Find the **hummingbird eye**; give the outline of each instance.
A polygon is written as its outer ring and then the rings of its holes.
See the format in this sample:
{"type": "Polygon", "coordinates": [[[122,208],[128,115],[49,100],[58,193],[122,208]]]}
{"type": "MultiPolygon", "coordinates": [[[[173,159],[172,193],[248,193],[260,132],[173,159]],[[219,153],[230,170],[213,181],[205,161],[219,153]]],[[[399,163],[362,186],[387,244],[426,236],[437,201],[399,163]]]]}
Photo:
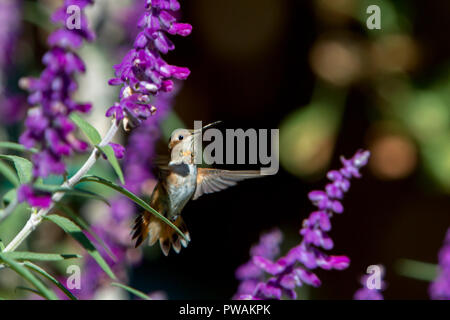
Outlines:
{"type": "Polygon", "coordinates": [[[184,136],[183,138],[183,135],[179,135],[178,140],[181,140],[179,141],[183,140],[184,136]]]}

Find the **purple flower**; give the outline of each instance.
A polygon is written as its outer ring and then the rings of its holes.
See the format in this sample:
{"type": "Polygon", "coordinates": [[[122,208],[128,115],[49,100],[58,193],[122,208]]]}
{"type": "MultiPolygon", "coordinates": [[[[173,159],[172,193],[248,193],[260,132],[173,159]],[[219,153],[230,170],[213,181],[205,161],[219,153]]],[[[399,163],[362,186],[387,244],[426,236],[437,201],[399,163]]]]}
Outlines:
{"type": "Polygon", "coordinates": [[[116,157],[119,159],[122,159],[124,157],[125,149],[122,145],[114,143],[109,143],[109,144],[112,148],[116,157]]]}
{"type": "Polygon", "coordinates": [[[116,78],[110,79],[109,84],[122,86],[120,93],[120,100],[108,109],[106,116],[114,116],[118,122],[126,117],[126,126],[137,127],[146,119],[155,113],[156,108],[152,107],[150,97],[161,92],[169,92],[173,90],[173,79],[185,80],[190,72],[188,68],[174,66],[166,63],[161,55],[175,48],[173,43],[168,39],[167,34],[186,36],[190,34],[192,29],[191,25],[177,22],[173,13],[181,8],[177,0],[147,0],[145,12],[139,20],[138,25],[140,31],[135,40],[133,49],[128,52],[120,64],[114,66],[116,78]]]}
{"type": "Polygon", "coordinates": [[[144,183],[154,178],[151,170],[152,162],[155,157],[155,145],[160,136],[159,124],[167,115],[171,108],[174,99],[179,90],[179,86],[176,86],[175,90],[169,93],[162,93],[157,96],[154,101],[158,106],[158,113],[153,117],[151,117],[144,121],[144,125],[137,128],[133,131],[128,141],[125,152],[124,163],[124,172],[126,179],[126,188],[137,194],[143,194],[144,183]]]}
{"type": "Polygon", "coordinates": [[[90,41],[94,38],[92,31],[88,30],[86,17],[81,13],[81,29],[74,29],[70,30],[64,25],[68,18],[67,9],[69,5],[76,5],[83,9],[87,4],[92,4],[93,0],[65,0],[63,6],[54,13],[52,17],[53,22],[61,22],[64,26],[52,33],[49,38],[50,49],[43,57],[42,61],[45,67],[39,78],[25,78],[20,80],[20,86],[29,91],[28,103],[35,106],[29,110],[25,123],[26,129],[20,137],[19,141],[27,148],[35,147],[40,150],[33,158],[33,172],[34,178],[40,177],[44,178],[52,174],[60,175],[65,173],[64,157],[69,156],[75,151],[79,152],[86,151],[88,144],[76,138],[74,134],[75,126],[68,117],[74,111],[85,113],[91,109],[91,104],[75,102],[73,95],[78,86],[75,79],[78,74],[85,71],[85,66],[81,59],[72,49],[79,47],[83,39],[90,41]]]}
{"type": "MultiPolygon", "coordinates": [[[[330,218],[335,214],[340,214],[344,211],[341,201],[345,192],[349,190],[351,178],[360,178],[359,169],[367,164],[370,153],[366,151],[359,151],[350,159],[340,158],[343,166],[339,171],[335,170],[329,172],[327,176],[331,182],[327,184],[324,191],[313,191],[308,194],[309,198],[317,208],[303,223],[300,234],[303,238],[300,244],[294,247],[284,256],[274,261],[272,257],[261,255],[254,255],[252,261],[257,268],[272,276],[266,281],[260,281],[254,288],[252,292],[245,292],[238,298],[243,299],[280,299],[284,295],[291,299],[296,299],[295,288],[305,284],[317,287],[321,285],[321,281],[311,270],[316,268],[341,270],[347,268],[350,262],[349,258],[345,256],[335,256],[326,254],[323,250],[332,250],[334,243],[327,233],[331,228],[330,218]]],[[[245,265],[249,269],[248,273],[258,274],[257,270],[251,265],[245,265]]],[[[253,288],[245,284],[245,288],[253,288]]],[[[244,277],[238,279],[247,281],[244,277]]],[[[238,291],[238,295],[242,292],[238,291]]]]}
{"type": "Polygon", "coordinates": [[[361,277],[360,282],[362,286],[362,288],[358,289],[355,293],[353,299],[356,300],[384,300],[384,298],[381,292],[381,291],[385,289],[386,285],[384,281],[383,282],[383,278],[385,274],[385,269],[382,265],[378,265],[378,266],[381,270],[380,278],[380,289],[374,288],[369,288],[368,283],[369,280],[370,282],[369,276],[371,275],[365,275],[361,277]]]}
{"type": "Polygon", "coordinates": [[[438,276],[431,284],[429,289],[430,297],[434,300],[450,300],[450,229],[448,229],[444,242],[443,247],[440,249],[438,257],[439,263],[439,267],[440,271],[438,276]]]}
{"type": "MultiPolygon", "coordinates": [[[[251,295],[254,291],[259,282],[264,281],[264,274],[262,269],[258,267],[256,263],[251,258],[251,260],[237,268],[235,275],[237,279],[241,281],[236,294],[232,299],[237,299],[245,295],[251,295]]],[[[254,245],[250,250],[250,256],[253,257],[272,259],[279,255],[279,246],[282,240],[282,235],[281,230],[275,229],[262,235],[261,236],[258,244],[254,245]]]]}

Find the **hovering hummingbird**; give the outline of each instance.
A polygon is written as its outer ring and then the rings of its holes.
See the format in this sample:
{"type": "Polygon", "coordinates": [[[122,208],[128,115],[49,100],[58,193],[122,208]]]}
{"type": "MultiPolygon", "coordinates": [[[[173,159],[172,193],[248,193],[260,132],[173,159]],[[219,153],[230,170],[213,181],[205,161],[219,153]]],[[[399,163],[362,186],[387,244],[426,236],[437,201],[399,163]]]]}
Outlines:
{"type": "MultiPolygon", "coordinates": [[[[152,193],[150,200],[150,206],[172,221],[190,242],[190,236],[186,226],[181,216],[181,212],[190,199],[196,200],[202,195],[220,191],[235,185],[239,181],[250,178],[261,177],[260,170],[240,171],[233,171],[209,168],[198,168],[194,161],[195,157],[194,148],[194,139],[205,129],[219,123],[215,122],[197,130],[181,129],[176,129],[171,135],[169,142],[170,162],[158,167],[158,182],[152,193]]],[[[188,243],[172,228],[149,212],[145,211],[136,218],[132,238],[136,240],[136,248],[148,237],[150,247],[159,241],[162,252],[167,256],[172,245],[175,252],[179,253],[182,246],[186,247],[188,243]]]]}

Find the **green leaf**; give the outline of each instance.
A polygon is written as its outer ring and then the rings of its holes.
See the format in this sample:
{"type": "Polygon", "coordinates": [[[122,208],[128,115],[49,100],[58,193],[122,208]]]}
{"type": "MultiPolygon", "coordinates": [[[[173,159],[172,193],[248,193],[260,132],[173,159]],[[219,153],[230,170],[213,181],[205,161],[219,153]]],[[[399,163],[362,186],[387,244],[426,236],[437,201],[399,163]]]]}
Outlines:
{"type": "Polygon", "coordinates": [[[5,248],[3,241],[0,239],[0,252],[2,252],[5,248]]]}
{"type": "Polygon", "coordinates": [[[408,259],[400,259],[395,262],[394,267],[395,271],[399,274],[403,276],[415,279],[429,282],[435,280],[438,274],[438,267],[437,265],[425,262],[408,259]]]}
{"type": "Polygon", "coordinates": [[[58,261],[68,259],[81,258],[82,256],[81,255],[73,254],[60,254],[46,253],[24,252],[19,252],[13,251],[15,252],[8,252],[2,253],[9,258],[17,261],[18,260],[28,260],[51,261],[58,261]]]}
{"type": "Polygon", "coordinates": [[[15,189],[11,189],[4,195],[2,200],[4,204],[8,204],[15,200],[17,196],[17,190],[15,189]]]}
{"type": "Polygon", "coordinates": [[[39,151],[35,148],[32,148],[28,149],[24,146],[21,144],[16,143],[12,142],[0,142],[0,149],[9,149],[22,152],[26,152],[28,151],[33,153],[37,153],[39,151]]]}
{"type": "Polygon", "coordinates": [[[98,146],[96,147],[99,148],[106,156],[108,161],[109,161],[113,168],[119,178],[120,182],[123,184],[125,183],[123,174],[121,168],[113,150],[111,146],[107,145],[102,147],[98,146]]]}
{"type": "Polygon", "coordinates": [[[35,189],[51,193],[62,192],[63,192],[68,195],[85,197],[99,200],[105,203],[106,205],[110,206],[109,202],[106,198],[91,191],[79,189],[72,188],[62,187],[59,185],[51,185],[39,184],[35,184],[34,187],[35,189]]]}
{"type": "Polygon", "coordinates": [[[3,159],[11,161],[14,163],[19,179],[19,180],[21,184],[25,184],[31,181],[32,175],[32,163],[28,160],[24,158],[12,155],[0,155],[0,159],[3,159]]]}
{"type": "Polygon", "coordinates": [[[57,300],[56,295],[49,289],[36,277],[25,267],[11,258],[7,257],[4,253],[0,253],[0,260],[7,264],[13,270],[23,277],[25,279],[35,286],[38,291],[47,299],[52,300],[57,300]]]}
{"type": "Polygon", "coordinates": [[[5,177],[8,180],[16,187],[20,185],[20,182],[14,170],[9,166],[4,163],[5,162],[0,161],[0,173],[2,173],[5,177]]]}
{"type": "Polygon", "coordinates": [[[45,297],[42,293],[37,290],[30,288],[22,286],[18,286],[17,285],[16,290],[21,290],[25,291],[30,292],[39,296],[43,298],[45,298],[45,297]]]}
{"type": "Polygon", "coordinates": [[[168,219],[162,215],[157,211],[151,207],[143,200],[131,192],[124,188],[112,182],[97,176],[84,176],[78,183],[85,182],[93,182],[102,184],[119,192],[126,196],[141,207],[147,211],[151,213],[160,219],[172,228],[181,236],[188,242],[190,242],[183,233],[168,219]]]}
{"type": "Polygon", "coordinates": [[[95,239],[105,250],[112,260],[116,262],[117,258],[112,252],[108,245],[91,229],[87,222],[86,222],[73,211],[73,210],[66,206],[58,202],[55,206],[71,218],[77,224],[85,231],[95,239]]]}
{"type": "Polygon", "coordinates": [[[101,136],[95,127],[94,127],[76,113],[71,113],[70,118],[81,130],[88,138],[92,144],[92,145],[96,145],[100,143],[101,141],[101,136]]]}
{"type": "Polygon", "coordinates": [[[36,265],[28,261],[25,261],[24,264],[27,267],[40,274],[49,280],[53,283],[59,288],[72,300],[77,300],[77,298],[60,282],[55,278],[49,274],[43,269],[36,265]]]}
{"type": "Polygon", "coordinates": [[[81,230],[80,227],[70,220],[64,217],[57,215],[49,215],[44,218],[53,222],[63,229],[65,232],[69,234],[83,246],[99,265],[112,279],[117,279],[109,266],[92,243],[81,230]]]}
{"type": "Polygon", "coordinates": [[[149,296],[144,293],[140,291],[125,285],[120,283],[112,282],[111,285],[117,287],[119,287],[145,300],[152,300],[149,296]]]}

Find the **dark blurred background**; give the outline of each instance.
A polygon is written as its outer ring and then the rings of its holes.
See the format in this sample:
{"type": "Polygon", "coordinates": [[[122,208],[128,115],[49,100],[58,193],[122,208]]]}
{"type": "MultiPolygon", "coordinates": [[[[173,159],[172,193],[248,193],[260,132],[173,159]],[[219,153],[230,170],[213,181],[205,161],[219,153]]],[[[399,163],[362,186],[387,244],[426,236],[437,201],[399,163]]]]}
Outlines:
{"type": "MultiPolygon", "coordinates": [[[[368,149],[373,153],[369,166],[363,170],[363,178],[354,182],[344,201],[345,213],[333,218],[331,236],[335,243],[334,254],[345,254],[351,258],[350,267],[343,271],[317,271],[323,285],[317,289],[303,289],[300,298],[317,299],[351,299],[356,289],[360,287],[359,278],[370,264],[383,264],[386,268],[387,288],[384,293],[386,299],[427,299],[429,283],[445,233],[450,224],[450,44],[447,37],[450,27],[450,1],[413,1],[317,0],[313,1],[283,0],[182,0],[182,20],[194,25],[190,37],[174,39],[177,49],[166,58],[171,63],[190,67],[192,73],[176,99],[175,113],[190,128],[195,119],[206,123],[222,119],[224,128],[280,128],[280,169],[277,175],[243,182],[237,187],[190,202],[182,212],[192,237],[191,244],[178,255],[162,256],[158,247],[145,248],[143,263],[130,271],[130,285],[144,291],[164,290],[171,299],[228,299],[235,293],[238,283],[234,277],[235,268],[249,259],[249,249],[263,231],[278,227],[284,232],[283,253],[301,240],[298,231],[304,218],[314,209],[307,197],[308,191],[324,188],[326,171],[340,166],[340,155],[349,157],[360,148],[368,149]],[[366,9],[372,3],[381,7],[381,30],[368,30],[366,9]]],[[[116,93],[104,88],[113,71],[107,69],[122,58],[105,52],[119,43],[127,50],[126,35],[112,37],[108,14],[116,12],[108,6],[113,1],[100,1],[95,18],[98,41],[84,52],[88,67],[104,74],[88,82],[100,88],[85,90],[79,95],[95,101],[98,112],[91,116],[101,118],[109,100],[114,101],[116,93]],[[99,56],[105,58],[102,65],[96,65],[99,56]]],[[[39,59],[46,50],[44,29],[26,18],[21,45],[30,52],[21,52],[15,76],[8,79],[11,85],[31,69],[40,72],[39,59]]],[[[15,136],[18,129],[9,129],[3,135],[15,136]]],[[[52,5],[53,1],[42,1],[43,6],[52,5]]]]}

